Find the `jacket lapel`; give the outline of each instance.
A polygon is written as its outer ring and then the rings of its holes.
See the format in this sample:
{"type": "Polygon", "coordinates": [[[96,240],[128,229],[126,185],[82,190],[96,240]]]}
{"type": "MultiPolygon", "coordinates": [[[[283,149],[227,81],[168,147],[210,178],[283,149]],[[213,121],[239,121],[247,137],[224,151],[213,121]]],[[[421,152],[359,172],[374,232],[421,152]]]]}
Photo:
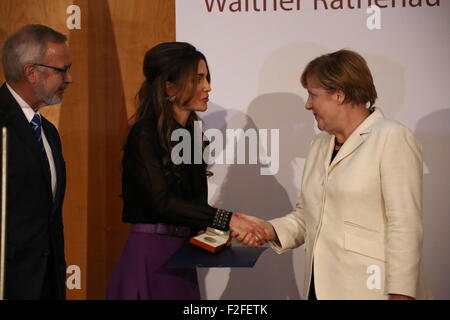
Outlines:
{"type": "Polygon", "coordinates": [[[5,83],[0,89],[0,97],[2,105],[1,108],[5,110],[8,126],[13,129],[16,134],[23,142],[26,146],[30,148],[37,161],[41,164],[41,168],[48,183],[47,184],[51,191],[51,181],[50,174],[46,168],[45,160],[43,159],[39,145],[36,139],[32,128],[25,115],[18,104],[9,91],[5,83]]]}
{"type": "MultiPolygon", "coordinates": [[[[328,174],[330,173],[337,164],[355,151],[363,142],[364,141],[360,134],[355,134],[355,132],[354,132],[345,143],[341,148],[334,159],[330,165],[328,169],[328,174]]],[[[332,144],[334,145],[335,137],[333,136],[331,140],[332,140],[332,144]]]]}
{"type": "Polygon", "coordinates": [[[58,202],[60,198],[61,188],[62,183],[63,179],[62,175],[64,170],[63,167],[62,159],[61,155],[61,151],[59,147],[56,142],[56,138],[53,133],[53,130],[51,130],[49,122],[46,118],[42,117],[42,126],[44,131],[51,150],[54,162],[56,174],[56,188],[54,201],[54,205],[52,213],[58,206],[58,202]]]}
{"type": "Polygon", "coordinates": [[[332,155],[334,147],[334,137],[333,135],[329,135],[328,139],[326,139],[325,146],[323,150],[324,154],[324,160],[325,158],[324,165],[324,169],[327,174],[330,167],[330,162],[332,155]]]}
{"type": "MultiPolygon", "coordinates": [[[[339,151],[336,156],[327,169],[327,174],[330,174],[333,169],[344,159],[350,155],[361,146],[364,142],[364,135],[370,133],[372,127],[377,120],[384,117],[382,113],[379,109],[375,109],[375,111],[357,127],[344,144],[339,151]]],[[[335,137],[333,134],[330,138],[330,145],[329,149],[333,150],[335,142],[335,137]]],[[[331,158],[330,151],[327,158],[328,164],[331,158]]]]}

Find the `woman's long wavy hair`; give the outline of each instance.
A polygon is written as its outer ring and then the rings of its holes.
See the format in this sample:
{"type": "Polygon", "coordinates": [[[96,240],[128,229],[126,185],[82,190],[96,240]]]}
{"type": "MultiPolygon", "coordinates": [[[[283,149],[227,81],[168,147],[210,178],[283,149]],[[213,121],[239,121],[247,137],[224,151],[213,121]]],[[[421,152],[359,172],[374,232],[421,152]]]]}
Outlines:
{"type": "MultiPolygon", "coordinates": [[[[136,122],[143,119],[151,118],[156,121],[158,138],[160,144],[163,150],[163,155],[162,160],[164,168],[168,171],[172,171],[173,165],[171,158],[171,154],[174,144],[171,140],[171,135],[177,124],[174,118],[173,107],[173,102],[181,106],[186,105],[190,102],[196,93],[197,81],[194,81],[197,73],[198,63],[204,59],[208,69],[208,75],[207,80],[210,81],[209,70],[205,56],[189,43],[179,42],[168,42],[159,44],[148,51],[145,55],[144,60],[143,71],[146,78],[141,87],[136,97],[137,111],[134,118],[136,122]],[[179,90],[177,96],[173,97],[169,97],[166,91],[166,86],[167,82],[173,83],[179,90]],[[184,102],[180,100],[190,83],[192,83],[192,89],[190,94],[184,102]]],[[[191,112],[186,125],[191,126],[198,118],[195,112],[191,112]]]]}

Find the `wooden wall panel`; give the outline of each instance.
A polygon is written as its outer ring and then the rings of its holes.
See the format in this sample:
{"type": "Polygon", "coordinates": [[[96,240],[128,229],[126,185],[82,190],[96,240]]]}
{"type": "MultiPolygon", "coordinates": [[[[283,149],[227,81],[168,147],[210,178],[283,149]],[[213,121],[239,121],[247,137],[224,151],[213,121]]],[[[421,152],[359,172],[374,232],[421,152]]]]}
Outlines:
{"type": "Polygon", "coordinates": [[[126,231],[121,221],[121,202],[119,196],[121,192],[120,177],[120,166],[121,150],[126,132],[126,112],[124,100],[124,84],[122,80],[120,66],[117,53],[119,49],[116,42],[108,1],[89,1],[89,33],[90,52],[88,64],[91,76],[88,80],[90,89],[89,100],[91,107],[89,111],[89,119],[91,131],[89,141],[91,151],[89,155],[89,189],[96,191],[90,193],[88,204],[90,212],[95,213],[88,217],[88,243],[93,245],[88,246],[88,268],[97,272],[88,274],[88,284],[91,289],[88,293],[88,298],[95,298],[104,297],[109,275],[117,259],[108,259],[111,255],[115,257],[121,247],[126,231]],[[111,226],[117,226],[117,232],[111,232],[111,226]],[[98,182],[102,182],[102,188],[98,189],[98,182]],[[114,241],[116,245],[111,245],[110,241],[114,241]],[[115,252],[110,252],[107,248],[111,248],[115,252]]]}
{"type": "Polygon", "coordinates": [[[110,12],[112,17],[114,32],[116,36],[116,43],[120,49],[118,53],[123,83],[135,90],[125,90],[125,100],[127,108],[127,117],[130,118],[134,113],[134,98],[144,78],[142,74],[142,65],[145,52],[158,43],[168,41],[175,41],[175,7],[174,0],[164,1],[150,1],[146,0],[130,1],[129,5],[123,6],[122,0],[110,0],[110,12]]]}
{"type": "Polygon", "coordinates": [[[45,24],[68,35],[73,57],[73,66],[71,70],[74,82],[66,93],[63,105],[43,108],[44,115],[57,125],[63,142],[63,150],[66,161],[68,181],[64,210],[64,218],[66,241],[66,259],[69,265],[78,265],[81,269],[81,290],[68,290],[68,299],[104,299],[107,284],[121,252],[129,228],[121,222],[122,201],[119,197],[121,190],[120,177],[122,148],[128,126],[128,119],[135,113],[134,98],[143,78],[141,69],[144,55],[148,49],[159,42],[175,40],[175,0],[70,0],[0,0],[0,42],[23,25],[31,23],[45,24]],[[66,7],[76,3],[81,9],[81,30],[66,30],[66,7]]]}
{"type": "Polygon", "coordinates": [[[89,120],[89,111],[91,107],[89,100],[89,87],[87,79],[89,78],[88,58],[90,52],[88,39],[89,31],[86,14],[84,8],[89,0],[77,4],[81,6],[81,30],[69,30],[69,44],[73,57],[71,72],[73,79],[73,84],[66,92],[60,114],[59,132],[61,136],[67,172],[67,186],[64,207],[65,245],[67,265],[78,265],[81,270],[81,289],[67,290],[68,299],[86,299],[88,290],[87,279],[90,272],[87,259],[88,237],[88,216],[91,214],[88,209],[89,190],[88,185],[89,177],[88,172],[90,166],[89,161],[90,147],[88,143],[90,133],[89,120]]]}
{"type": "Polygon", "coordinates": [[[127,130],[127,120],[134,112],[134,97],[142,81],[142,63],[145,52],[156,43],[175,40],[175,10],[174,1],[159,0],[155,1],[140,0],[130,1],[110,0],[108,1],[90,1],[88,9],[89,13],[89,42],[90,46],[89,63],[89,85],[90,120],[89,189],[97,191],[89,193],[89,212],[96,213],[89,216],[88,231],[88,267],[91,271],[88,275],[88,298],[93,299],[104,297],[106,286],[122,250],[129,229],[121,221],[122,202],[119,196],[121,192],[120,175],[121,170],[120,161],[127,130]],[[103,181],[104,187],[98,191],[98,181],[103,181]],[[173,23],[171,28],[166,27],[167,23],[173,23]]]}

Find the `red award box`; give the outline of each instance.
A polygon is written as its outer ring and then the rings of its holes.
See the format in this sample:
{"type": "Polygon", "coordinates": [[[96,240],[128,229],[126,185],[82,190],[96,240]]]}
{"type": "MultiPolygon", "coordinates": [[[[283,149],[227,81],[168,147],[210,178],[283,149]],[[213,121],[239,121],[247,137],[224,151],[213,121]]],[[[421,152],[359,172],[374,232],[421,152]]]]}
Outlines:
{"type": "Polygon", "coordinates": [[[229,232],[227,232],[211,228],[208,227],[205,233],[190,238],[190,243],[191,243],[213,253],[217,252],[225,248],[230,235],[229,232]]]}

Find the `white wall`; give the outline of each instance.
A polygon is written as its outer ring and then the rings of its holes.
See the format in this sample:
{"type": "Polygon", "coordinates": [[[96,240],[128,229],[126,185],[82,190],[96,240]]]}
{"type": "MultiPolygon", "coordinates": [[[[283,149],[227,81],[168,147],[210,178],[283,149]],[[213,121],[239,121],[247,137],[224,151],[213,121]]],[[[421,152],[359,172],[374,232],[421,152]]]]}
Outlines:
{"type": "MultiPolygon", "coordinates": [[[[421,7],[402,6],[402,1],[397,0],[395,9],[391,7],[392,1],[378,1],[391,6],[381,10],[381,30],[367,29],[367,0],[362,1],[362,8],[325,10],[322,5],[333,1],[317,1],[318,10],[314,9],[315,0],[284,2],[291,11],[280,10],[279,0],[276,12],[272,10],[273,0],[266,0],[268,12],[245,11],[245,0],[241,1],[243,12],[217,11],[217,1],[213,10],[208,12],[206,4],[213,0],[177,0],[177,40],[190,42],[207,56],[212,76],[212,91],[209,109],[203,116],[206,128],[280,128],[280,171],[274,176],[260,176],[259,165],[216,165],[211,168],[216,175],[210,179],[210,202],[225,208],[247,213],[266,219],[282,216],[291,210],[297,199],[304,160],[311,140],[317,132],[312,115],[303,109],[307,94],[299,83],[299,77],[306,63],[319,55],[343,48],[354,49],[366,58],[373,73],[379,96],[377,104],[388,117],[398,120],[413,130],[423,144],[425,168],[424,187],[424,220],[425,230],[424,263],[435,297],[439,299],[450,299],[450,283],[448,273],[450,269],[450,243],[448,233],[450,224],[450,89],[447,77],[450,73],[450,2],[433,0],[427,2],[440,4],[430,8],[424,0],[421,7]]],[[[300,299],[303,286],[303,247],[279,256],[270,250],[266,251],[253,269],[199,269],[203,297],[209,299],[300,299]]],[[[236,9],[239,1],[218,0],[227,5],[234,3],[232,8],[236,9]]],[[[263,0],[255,0],[258,8],[262,8],[263,0]]],[[[407,3],[418,4],[419,0],[408,0],[407,3]]]]}

